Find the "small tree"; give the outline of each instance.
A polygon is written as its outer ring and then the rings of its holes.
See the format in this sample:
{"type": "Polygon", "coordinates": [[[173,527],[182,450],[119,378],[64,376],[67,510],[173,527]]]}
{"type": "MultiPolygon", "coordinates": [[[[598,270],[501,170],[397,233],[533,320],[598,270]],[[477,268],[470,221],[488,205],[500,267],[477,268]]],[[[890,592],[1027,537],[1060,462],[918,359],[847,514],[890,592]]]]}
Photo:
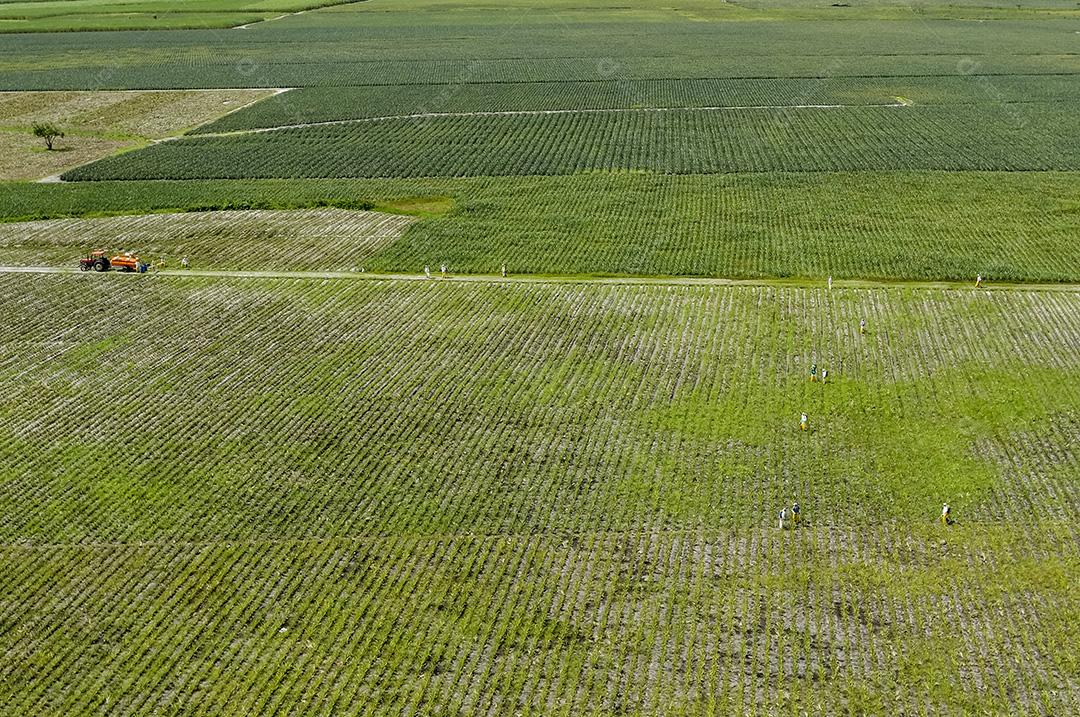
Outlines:
{"type": "Polygon", "coordinates": [[[44,123],[34,123],[32,128],[34,136],[44,139],[48,151],[53,149],[54,141],[58,138],[64,138],[64,132],[54,125],[45,121],[44,123]]]}

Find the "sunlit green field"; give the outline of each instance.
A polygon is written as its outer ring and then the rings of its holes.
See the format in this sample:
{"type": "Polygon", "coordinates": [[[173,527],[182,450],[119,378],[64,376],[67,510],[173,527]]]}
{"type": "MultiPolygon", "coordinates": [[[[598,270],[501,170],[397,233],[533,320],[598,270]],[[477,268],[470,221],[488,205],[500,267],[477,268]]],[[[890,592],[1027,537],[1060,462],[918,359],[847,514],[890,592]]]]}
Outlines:
{"type": "Polygon", "coordinates": [[[23,142],[3,159],[10,177],[64,179],[0,184],[0,715],[744,715],[1064,715],[1080,713],[1080,539],[1074,511],[1080,500],[1080,9],[1070,0],[903,2],[560,0],[373,0],[309,10],[302,2],[0,2],[0,92],[4,131],[23,142]],[[77,273],[79,256],[132,250],[155,267],[143,275],[77,273]],[[63,153],[48,154],[29,126],[45,118],[67,130],[63,153]],[[802,522],[782,529],[778,512],[799,502],[802,522]],[[217,90],[120,95],[115,90],[217,90]],[[89,147],[104,132],[124,146],[89,147]]]}
{"type": "Polygon", "coordinates": [[[94,711],[106,700],[114,711],[263,712],[278,701],[323,712],[479,714],[519,710],[544,714],[829,711],[1070,711],[1074,700],[1077,537],[1070,515],[1076,497],[1080,318],[1075,294],[920,290],[823,290],[354,280],[304,281],[76,276],[3,278],[9,326],[0,348],[6,394],[0,407],[5,548],[0,553],[6,622],[3,702],[10,713],[70,714],[94,711]],[[775,514],[797,499],[806,518],[799,528],[780,532],[775,514]],[[954,505],[955,526],[936,523],[944,501],[954,505]],[[829,371],[828,383],[808,380],[812,364],[829,371]]]}

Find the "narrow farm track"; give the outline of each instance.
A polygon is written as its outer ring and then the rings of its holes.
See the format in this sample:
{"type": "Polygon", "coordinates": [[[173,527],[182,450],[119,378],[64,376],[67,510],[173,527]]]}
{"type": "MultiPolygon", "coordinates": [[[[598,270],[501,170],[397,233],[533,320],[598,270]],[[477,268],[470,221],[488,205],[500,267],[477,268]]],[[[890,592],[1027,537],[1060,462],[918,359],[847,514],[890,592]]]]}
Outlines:
{"type": "MultiPolygon", "coordinates": [[[[430,279],[423,274],[327,271],[225,270],[195,269],[182,270],[166,269],[151,272],[156,276],[204,278],[209,277],[224,277],[264,279],[313,280],[340,279],[378,281],[420,281],[495,284],[576,284],[662,286],[691,286],[821,288],[827,286],[827,280],[818,278],[741,279],[717,277],[659,277],[637,276],[543,275],[508,275],[452,274],[442,278],[434,271],[430,279]]],[[[975,290],[971,282],[846,279],[833,279],[833,287],[837,289],[878,289],[975,290]]],[[[992,283],[988,282],[979,287],[979,291],[1018,291],[1080,293],[1080,283],[992,283]]],[[[67,267],[21,266],[0,266],[0,274],[80,274],[80,270],[67,267]]],[[[138,275],[117,274],[134,277],[138,275]]]]}

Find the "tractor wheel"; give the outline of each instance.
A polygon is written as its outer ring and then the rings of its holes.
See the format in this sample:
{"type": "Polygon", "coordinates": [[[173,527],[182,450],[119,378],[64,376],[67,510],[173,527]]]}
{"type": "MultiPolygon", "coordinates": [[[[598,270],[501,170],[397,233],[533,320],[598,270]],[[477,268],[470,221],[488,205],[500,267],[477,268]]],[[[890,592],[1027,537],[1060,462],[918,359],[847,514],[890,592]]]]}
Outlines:
{"type": "Polygon", "coordinates": [[[104,260],[99,260],[94,263],[94,270],[97,272],[103,272],[106,270],[107,266],[104,260]]]}
{"type": "Polygon", "coordinates": [[[89,270],[90,266],[88,264],[80,262],[80,270],[81,272],[85,272],[89,270]]]}

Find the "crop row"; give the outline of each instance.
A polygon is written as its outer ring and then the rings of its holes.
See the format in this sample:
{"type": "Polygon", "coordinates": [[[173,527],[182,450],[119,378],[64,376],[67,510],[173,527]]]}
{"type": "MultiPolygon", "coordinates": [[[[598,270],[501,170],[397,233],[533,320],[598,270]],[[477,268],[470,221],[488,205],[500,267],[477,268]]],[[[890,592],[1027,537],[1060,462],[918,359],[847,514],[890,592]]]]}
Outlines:
{"type": "MultiPolygon", "coordinates": [[[[443,217],[421,221],[363,265],[374,270],[414,273],[446,263],[455,272],[496,274],[504,263],[512,273],[709,275],[734,277],[817,276],[971,280],[978,273],[996,280],[1080,281],[1080,218],[1071,210],[1080,186],[1080,173],[930,173],[898,172],[673,176],[614,174],[551,177],[400,180],[278,180],[19,184],[6,186],[7,211],[17,217],[43,217],[105,212],[131,213],[234,206],[287,207],[323,202],[367,202],[378,205],[409,197],[454,197],[457,209],[443,217]]],[[[4,245],[5,255],[29,262],[47,255],[43,247],[4,245]]],[[[350,268],[360,265],[351,257],[339,266],[323,265],[314,268],[350,268]]],[[[126,220],[117,220],[116,231],[122,236],[126,220]]],[[[2,229],[4,236],[18,235],[18,228],[2,229]]],[[[56,241],[43,227],[43,242],[56,241]]]]}
{"type": "Polygon", "coordinates": [[[899,521],[929,524],[944,501],[952,502],[965,520],[1064,519],[1077,499],[1078,312],[1076,294],[790,290],[346,280],[281,282],[112,276],[4,277],[7,331],[0,347],[2,481],[0,540],[31,543],[329,537],[338,535],[575,533],[590,531],[768,525],[783,504],[800,499],[815,525],[870,525],[899,521]],[[831,371],[828,385],[808,381],[811,364],[831,371]],[[810,415],[811,431],[797,430],[800,412],[810,415]]]}
{"type": "Polygon", "coordinates": [[[673,174],[786,171],[935,170],[1064,170],[1080,168],[1080,141],[1074,108],[1065,103],[1000,106],[990,111],[980,106],[800,108],[794,109],[631,111],[487,116],[463,116],[364,122],[342,126],[321,126],[250,135],[184,139],[101,160],[65,173],[67,180],[232,178],[271,177],[380,177],[554,175],[593,171],[650,171],[673,174]]]}
{"type": "Polygon", "coordinates": [[[314,209],[289,211],[255,210],[164,214],[88,219],[72,219],[0,224],[0,247],[5,265],[29,265],[74,266],[79,256],[97,248],[112,251],[131,250],[150,263],[164,261],[167,268],[177,268],[184,257],[192,269],[274,269],[285,270],[352,269],[363,268],[363,261],[398,237],[415,218],[381,213],[335,209],[314,209]]]}
{"type": "MultiPolygon", "coordinates": [[[[415,83],[459,86],[463,83],[514,82],[603,81],[615,77],[628,80],[659,80],[669,78],[741,78],[871,76],[904,82],[913,76],[955,77],[966,58],[938,55],[850,57],[837,62],[822,56],[744,57],[691,57],[671,56],[622,58],[613,66],[609,58],[567,58],[393,61],[375,60],[364,62],[331,58],[321,62],[304,62],[303,57],[279,52],[278,56],[255,61],[229,52],[219,54],[186,49],[189,60],[181,63],[171,56],[147,60],[157,49],[136,53],[126,62],[110,63],[108,48],[92,49],[77,65],[48,70],[50,63],[70,63],[68,52],[43,53],[24,60],[0,61],[0,91],[33,90],[240,88],[295,87],[401,86],[415,83]]],[[[1080,73],[1080,58],[1075,55],[999,54],[978,58],[979,84],[992,87],[996,76],[1026,74],[1075,76],[1080,73]]]]}
{"type": "Polygon", "coordinates": [[[680,108],[734,106],[782,106],[820,104],[893,104],[899,98],[919,104],[981,104],[991,110],[1005,102],[1074,101],[1080,97],[1080,84],[1071,76],[998,76],[988,83],[966,75],[927,77],[890,77],[740,78],[660,80],[618,80],[499,83],[302,88],[276,96],[194,130],[193,134],[231,131],[360,118],[433,113],[538,110],[641,108],[680,108]]]}

